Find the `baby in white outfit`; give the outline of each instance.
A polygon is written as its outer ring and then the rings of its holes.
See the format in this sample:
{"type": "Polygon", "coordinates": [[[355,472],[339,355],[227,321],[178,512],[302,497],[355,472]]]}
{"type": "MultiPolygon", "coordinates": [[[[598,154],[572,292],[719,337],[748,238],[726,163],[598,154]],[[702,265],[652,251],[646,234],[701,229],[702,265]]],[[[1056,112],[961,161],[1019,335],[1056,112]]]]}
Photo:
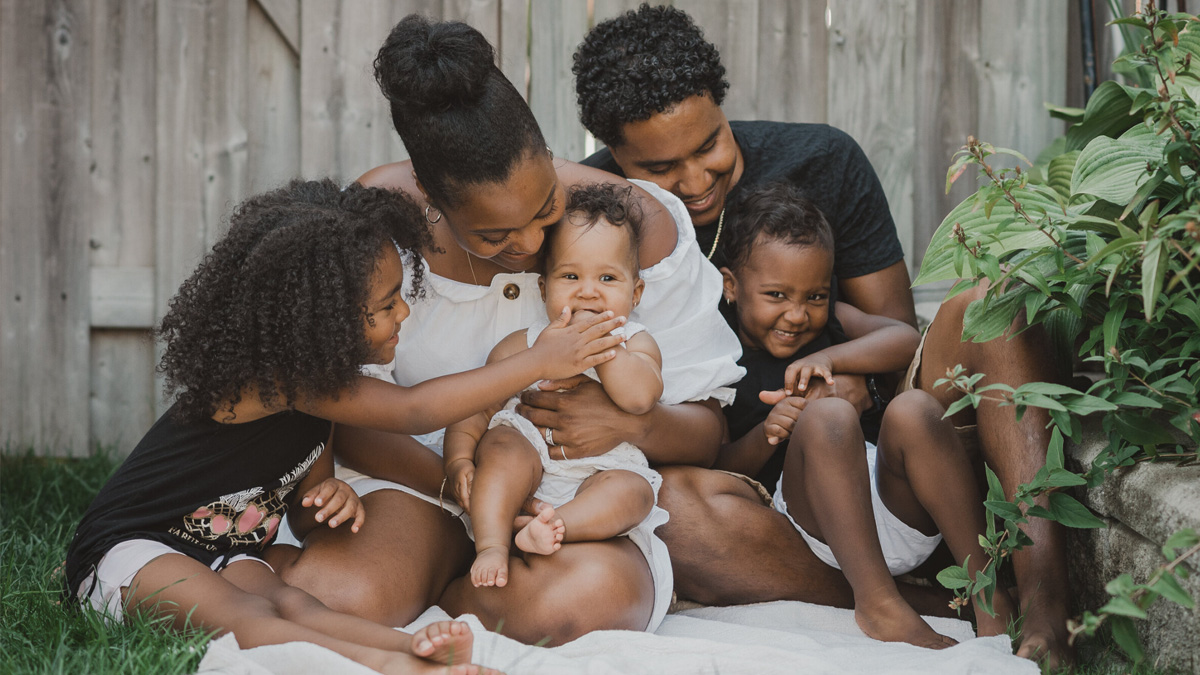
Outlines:
{"type": "MultiPolygon", "coordinates": [[[[487,411],[447,428],[444,444],[445,472],[454,497],[469,513],[478,555],[470,573],[475,586],[504,586],[507,582],[510,542],[529,554],[551,555],[565,542],[606,540],[627,533],[646,557],[657,586],[670,583],[669,561],[652,531],[668,518],[656,505],[661,478],[635,446],[625,443],[598,457],[571,459],[563,446],[554,444],[551,432],[541,430],[514,412],[515,398],[498,411],[487,411]]],[[[640,215],[628,192],[608,183],[573,188],[564,220],[547,233],[543,276],[539,282],[547,310],[547,319],[503,339],[490,353],[489,362],[528,348],[546,326],[605,312],[627,317],[640,300],[644,284],[638,273],[638,243],[640,215]]],[[[649,412],[663,394],[661,355],[653,338],[638,324],[627,324],[620,329],[626,339],[614,358],[588,371],[618,407],[635,415],[649,412]]]]}

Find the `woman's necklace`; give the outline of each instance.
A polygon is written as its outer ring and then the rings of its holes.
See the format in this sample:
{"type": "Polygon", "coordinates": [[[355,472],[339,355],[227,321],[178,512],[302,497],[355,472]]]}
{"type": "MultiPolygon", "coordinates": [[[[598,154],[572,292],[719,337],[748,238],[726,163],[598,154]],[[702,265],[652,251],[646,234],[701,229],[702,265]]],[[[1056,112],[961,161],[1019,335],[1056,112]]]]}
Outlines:
{"type": "Polygon", "coordinates": [[[477,278],[473,268],[472,257],[471,253],[465,249],[463,249],[467,256],[468,265],[469,267],[474,284],[478,286],[477,278]]]}
{"type": "Polygon", "coordinates": [[[722,231],[725,214],[725,207],[723,207],[719,217],[717,231],[711,248],[706,257],[710,262],[717,249],[722,231]]]}

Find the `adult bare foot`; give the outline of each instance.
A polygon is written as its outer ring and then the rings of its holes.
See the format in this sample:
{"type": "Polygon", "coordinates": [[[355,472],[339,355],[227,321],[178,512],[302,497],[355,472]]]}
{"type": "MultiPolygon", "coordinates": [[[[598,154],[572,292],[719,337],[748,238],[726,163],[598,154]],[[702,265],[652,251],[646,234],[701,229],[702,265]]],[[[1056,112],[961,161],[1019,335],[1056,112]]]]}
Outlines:
{"type": "Polygon", "coordinates": [[[1028,601],[1022,603],[1023,616],[1021,622],[1020,640],[1017,655],[1043,664],[1046,670],[1053,671],[1075,664],[1075,650],[1068,644],[1069,634],[1067,627],[1068,612],[1064,603],[1060,603],[1042,596],[1035,592],[1028,601]]]}
{"type": "Polygon", "coordinates": [[[543,555],[550,555],[561,548],[565,532],[565,526],[552,507],[547,506],[540,511],[536,517],[530,519],[515,536],[515,544],[522,551],[543,555]]]}
{"type": "Polygon", "coordinates": [[[974,613],[977,625],[977,636],[984,637],[1005,634],[1010,626],[1016,621],[1016,606],[1008,592],[999,588],[994,591],[992,606],[995,616],[991,616],[984,612],[976,600],[974,607],[974,613]]]}
{"type": "Polygon", "coordinates": [[[468,625],[457,621],[437,621],[414,632],[412,638],[412,654],[436,663],[446,665],[470,663],[473,635],[468,625]]]}
{"type": "Polygon", "coordinates": [[[867,604],[855,603],[855,620],[860,628],[868,637],[887,642],[905,642],[916,646],[933,649],[942,649],[955,645],[956,641],[935,631],[898,595],[893,598],[887,598],[867,604]]]}
{"type": "Polygon", "coordinates": [[[493,546],[477,552],[477,556],[472,566],[470,574],[472,583],[475,587],[486,586],[504,587],[507,583],[508,563],[508,556],[509,552],[507,546],[493,546]]]}

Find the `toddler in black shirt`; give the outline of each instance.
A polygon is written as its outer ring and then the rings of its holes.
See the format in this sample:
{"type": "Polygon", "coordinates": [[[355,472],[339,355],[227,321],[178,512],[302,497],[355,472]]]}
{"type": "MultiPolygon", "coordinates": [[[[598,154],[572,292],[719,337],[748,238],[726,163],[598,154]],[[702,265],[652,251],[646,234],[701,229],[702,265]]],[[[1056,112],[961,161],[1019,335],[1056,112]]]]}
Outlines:
{"type": "MultiPolygon", "coordinates": [[[[892,577],[912,570],[928,558],[944,536],[957,561],[969,560],[973,579],[987,559],[977,540],[984,529],[984,512],[970,463],[938,401],[921,390],[906,391],[891,402],[883,416],[877,447],[865,441],[859,423],[859,409],[837,396],[833,375],[881,373],[903,369],[911,360],[919,342],[918,332],[903,322],[862,312],[849,304],[830,302],[834,250],[831,233],[820,211],[791,184],[773,183],[741,196],[739,225],[725,241],[724,296],[736,315],[748,385],[762,389],[760,393],[739,388],[739,399],[729,411],[733,439],[722,447],[716,467],[755,476],[783,446],[783,470],[774,491],[774,508],[787,516],[820,560],[843,571],[854,591],[856,620],[866,635],[885,641],[901,641],[932,648],[944,648],[954,641],[935,632],[900,595],[892,577]],[[846,339],[831,336],[830,320],[835,309],[846,339]]],[[[1002,590],[993,596],[994,617],[978,611],[979,635],[1003,634],[1012,615],[1012,602],[1002,590]]]]}

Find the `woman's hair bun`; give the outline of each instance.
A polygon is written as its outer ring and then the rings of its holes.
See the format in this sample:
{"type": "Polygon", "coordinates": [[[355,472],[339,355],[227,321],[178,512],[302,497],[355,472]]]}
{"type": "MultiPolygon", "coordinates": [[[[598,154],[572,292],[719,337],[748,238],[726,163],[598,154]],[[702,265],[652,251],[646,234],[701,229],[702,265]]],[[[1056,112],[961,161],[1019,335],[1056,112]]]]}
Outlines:
{"type": "Polygon", "coordinates": [[[379,51],[374,63],[376,81],[391,104],[394,119],[407,121],[426,114],[444,112],[456,106],[475,103],[483,95],[487,80],[494,69],[494,49],[479,31],[462,22],[433,22],[422,16],[411,14],[400,21],[393,29],[379,51]]]}

